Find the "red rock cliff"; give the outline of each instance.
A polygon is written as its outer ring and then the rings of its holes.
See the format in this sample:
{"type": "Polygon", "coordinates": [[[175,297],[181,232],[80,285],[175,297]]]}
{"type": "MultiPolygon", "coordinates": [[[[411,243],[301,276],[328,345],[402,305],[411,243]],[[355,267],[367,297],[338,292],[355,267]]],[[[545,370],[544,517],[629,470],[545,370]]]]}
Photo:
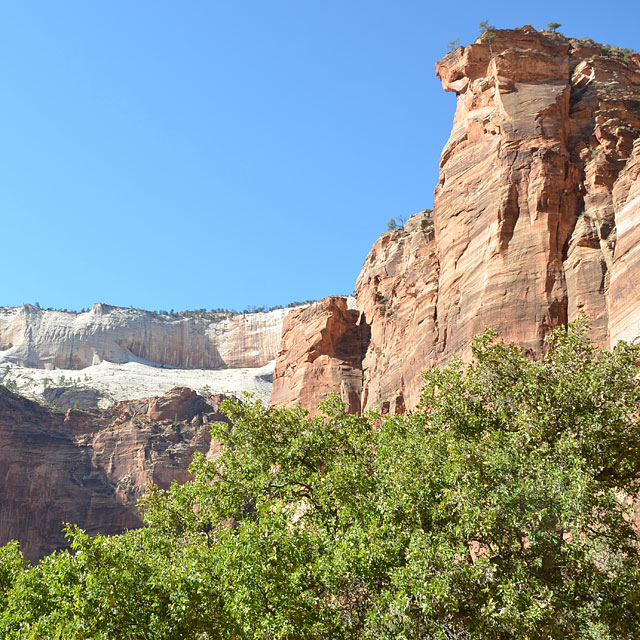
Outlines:
{"type": "Polygon", "coordinates": [[[271,402],[274,406],[300,404],[314,411],[318,402],[332,391],[337,392],[353,413],[360,412],[362,385],[362,359],[368,343],[368,327],[360,321],[360,313],[354,309],[348,309],[346,298],[329,297],[307,308],[290,312],[285,319],[281,347],[276,364],[271,402]]]}
{"type": "Polygon", "coordinates": [[[227,420],[218,412],[221,396],[204,399],[188,389],[177,388],[156,399],[117,403],[105,411],[53,411],[9,392],[0,385],[0,546],[13,539],[19,540],[26,557],[33,561],[66,544],[62,531],[65,522],[78,524],[90,533],[115,533],[142,525],[136,505],[148,482],[167,489],[173,480],[184,482],[189,478],[188,467],[195,451],[211,454],[210,421],[227,420]]]}
{"type": "MultiPolygon", "coordinates": [[[[362,362],[360,409],[375,408],[398,413],[416,405],[420,387],[420,371],[467,352],[472,337],[490,325],[505,338],[540,353],[547,332],[584,312],[591,318],[593,337],[599,345],[610,346],[619,339],[640,340],[640,56],[584,40],[574,40],[529,28],[495,31],[491,44],[479,41],[450,53],[435,65],[445,90],[457,93],[457,107],[450,137],[442,153],[432,215],[426,212],[413,216],[404,229],[383,234],[370,251],[356,285],[358,322],[370,328],[370,340],[362,362]]],[[[304,322],[316,322],[312,309],[284,326],[282,350],[276,368],[276,378],[308,357],[297,337],[305,332],[304,322]],[[287,351],[287,344],[296,343],[297,351],[287,351]]],[[[303,385],[282,403],[298,402],[310,408],[318,396],[303,385]]],[[[342,383],[338,370],[332,370],[320,383],[339,391],[342,383]]]]}

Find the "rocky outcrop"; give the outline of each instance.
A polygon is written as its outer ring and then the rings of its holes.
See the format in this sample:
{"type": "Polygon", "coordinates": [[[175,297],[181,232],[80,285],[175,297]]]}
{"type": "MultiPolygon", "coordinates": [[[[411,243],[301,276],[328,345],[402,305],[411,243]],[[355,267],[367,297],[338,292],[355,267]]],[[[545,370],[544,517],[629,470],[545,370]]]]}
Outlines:
{"type": "Polygon", "coordinates": [[[66,544],[62,531],[65,522],[76,523],[91,533],[115,533],[142,525],[136,503],[149,482],[167,489],[172,481],[184,482],[189,478],[188,467],[196,450],[211,456],[215,451],[209,432],[211,422],[227,420],[219,411],[222,396],[201,397],[187,389],[175,389],[161,398],[117,403],[105,411],[53,411],[10,392],[0,385],[0,546],[13,538],[19,540],[26,557],[33,561],[66,544]]]}
{"type": "Polygon", "coordinates": [[[284,323],[281,349],[276,362],[276,371],[271,400],[273,406],[290,405],[297,402],[315,412],[319,401],[333,391],[337,391],[353,413],[360,412],[362,385],[362,359],[368,343],[368,328],[366,324],[359,322],[360,314],[357,310],[348,308],[346,298],[330,297],[305,309],[290,312],[284,323]]]}
{"type": "Polygon", "coordinates": [[[191,389],[183,388],[177,388],[160,397],[151,399],[147,404],[145,414],[150,420],[159,421],[173,420],[176,421],[191,421],[194,417],[206,413],[209,408],[204,399],[191,389]]]}
{"type": "Polygon", "coordinates": [[[208,317],[185,317],[160,314],[148,311],[95,304],[90,311],[83,313],[44,310],[31,305],[24,305],[18,308],[0,308],[0,360],[37,368],[81,369],[105,361],[122,364],[132,362],[190,369],[211,369],[261,367],[275,359],[279,346],[282,324],[286,311],[282,309],[261,313],[233,314],[212,314],[208,317]]]}
{"type": "Polygon", "coordinates": [[[527,28],[496,32],[492,43],[478,42],[450,54],[435,65],[445,90],[457,92],[458,102],[452,134],[441,156],[439,182],[435,194],[435,232],[440,271],[438,300],[439,344],[443,357],[464,351],[473,336],[487,326],[493,326],[505,337],[539,353],[546,333],[585,310],[593,322],[593,337],[602,345],[609,344],[609,275],[616,238],[612,193],[614,183],[629,157],[640,128],[640,67],[637,60],[586,41],[569,40],[561,35],[527,28]]]}
{"type": "MultiPolygon", "coordinates": [[[[433,213],[416,214],[403,229],[384,233],[371,250],[356,284],[358,323],[370,327],[370,341],[360,366],[362,373],[361,409],[374,408],[398,413],[417,405],[421,371],[458,355],[467,356],[472,337],[491,325],[505,338],[539,354],[544,348],[544,338],[551,330],[584,312],[591,320],[594,341],[608,347],[620,339],[640,340],[640,55],[527,27],[494,31],[493,38],[456,49],[437,63],[436,70],[445,90],[458,94],[452,133],[442,153],[433,213]]],[[[300,342],[288,355],[285,342],[274,371],[276,378],[309,358],[300,342]]],[[[316,398],[300,384],[284,401],[309,407],[316,398]]],[[[342,382],[331,377],[315,382],[339,392],[342,382]]],[[[349,370],[349,385],[358,366],[355,360],[349,370]]],[[[297,326],[296,334],[305,335],[305,326],[297,326]]],[[[316,323],[311,309],[305,317],[316,323]]]]}
{"type": "Polygon", "coordinates": [[[356,286],[357,307],[362,313],[362,320],[370,326],[371,340],[363,361],[363,387],[362,408],[378,408],[384,413],[400,413],[417,403],[421,385],[420,373],[435,363],[438,355],[438,319],[437,312],[439,267],[434,237],[433,212],[425,211],[411,217],[403,228],[386,233],[375,243],[366,260],[356,286]]]}

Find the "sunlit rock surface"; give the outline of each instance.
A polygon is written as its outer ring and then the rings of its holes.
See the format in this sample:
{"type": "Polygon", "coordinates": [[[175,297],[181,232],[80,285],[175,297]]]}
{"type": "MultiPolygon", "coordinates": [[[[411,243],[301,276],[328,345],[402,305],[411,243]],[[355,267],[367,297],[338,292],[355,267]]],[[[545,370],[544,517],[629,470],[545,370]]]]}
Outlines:
{"type": "Polygon", "coordinates": [[[62,407],[104,407],[111,402],[160,394],[176,386],[181,386],[237,395],[244,391],[253,393],[266,402],[270,397],[274,362],[279,348],[283,321],[288,310],[282,309],[260,313],[232,314],[211,314],[207,317],[181,317],[135,309],[96,304],[90,311],[82,313],[46,310],[30,305],[14,308],[0,308],[0,382],[13,382],[21,394],[62,407]]]}
{"type": "Polygon", "coordinates": [[[187,369],[210,369],[260,367],[275,359],[279,346],[282,323],[287,310],[281,309],[268,312],[226,315],[215,318],[179,317],[141,310],[95,304],[89,312],[73,313],[41,309],[31,305],[14,308],[0,308],[0,360],[37,368],[81,369],[105,361],[119,364],[134,362],[187,369]]]}
{"type": "MultiPolygon", "coordinates": [[[[495,327],[502,337],[539,354],[544,348],[544,338],[552,329],[585,313],[591,322],[591,337],[601,346],[609,347],[619,340],[640,341],[640,55],[527,27],[495,31],[491,43],[480,41],[451,52],[435,65],[444,90],[457,93],[457,106],[451,134],[442,153],[433,211],[413,215],[403,229],[384,233],[374,245],[362,268],[355,290],[359,316],[353,318],[353,326],[369,327],[370,339],[360,365],[355,351],[341,360],[349,360],[345,383],[335,368],[313,383],[342,394],[343,384],[357,388],[354,372],[361,371],[360,411],[373,408],[394,414],[416,406],[419,398],[420,372],[457,355],[468,358],[471,339],[487,327],[495,327]]],[[[307,364],[314,347],[304,336],[325,311],[319,302],[286,326],[274,376],[277,381],[307,364]]],[[[273,401],[313,408],[318,396],[299,384],[286,396],[273,396],[273,401]]]]}

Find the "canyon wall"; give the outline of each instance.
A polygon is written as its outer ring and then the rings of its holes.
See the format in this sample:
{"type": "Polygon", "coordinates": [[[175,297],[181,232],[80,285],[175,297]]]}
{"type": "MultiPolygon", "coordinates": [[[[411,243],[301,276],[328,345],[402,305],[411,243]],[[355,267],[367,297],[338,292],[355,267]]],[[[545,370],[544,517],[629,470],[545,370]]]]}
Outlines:
{"type": "Polygon", "coordinates": [[[31,562],[67,544],[62,531],[65,522],[77,524],[91,533],[117,533],[143,524],[136,505],[148,482],[167,489],[173,480],[181,483],[190,478],[188,467],[196,450],[210,456],[215,454],[217,448],[211,443],[210,422],[227,420],[219,411],[222,396],[202,397],[187,389],[177,388],[159,398],[117,403],[105,411],[54,411],[12,393],[0,386],[0,546],[13,539],[18,539],[25,555],[31,562]]]}
{"type": "MultiPolygon", "coordinates": [[[[354,372],[361,371],[359,411],[374,408],[393,413],[414,407],[419,399],[420,372],[455,355],[467,356],[471,339],[488,326],[495,327],[502,337],[540,354],[547,333],[584,312],[591,321],[591,335],[598,345],[609,347],[619,340],[640,340],[640,55],[527,27],[493,31],[493,38],[455,49],[435,65],[444,89],[457,93],[457,106],[451,134],[442,153],[433,211],[413,215],[404,228],[383,234],[370,251],[356,285],[357,314],[343,332],[368,327],[369,341],[359,361],[360,345],[336,360],[315,383],[342,393],[341,362],[349,362],[348,387],[357,388],[354,372]]],[[[285,323],[282,346],[276,364],[273,404],[301,404],[314,412],[317,398],[300,385],[297,393],[280,394],[278,389],[297,389],[292,371],[300,379],[300,367],[311,372],[316,355],[305,326],[328,324],[324,303],[309,309],[294,323],[285,323]]],[[[329,363],[334,353],[322,354],[329,363]]]]}
{"type": "Polygon", "coordinates": [[[282,325],[287,310],[283,309],[260,313],[224,315],[217,317],[181,317],[96,303],[90,311],[83,313],[44,310],[31,305],[24,305],[18,308],[0,308],[0,362],[9,362],[35,368],[81,369],[105,361],[122,364],[132,362],[188,369],[259,368],[275,359],[279,347],[282,325]]]}

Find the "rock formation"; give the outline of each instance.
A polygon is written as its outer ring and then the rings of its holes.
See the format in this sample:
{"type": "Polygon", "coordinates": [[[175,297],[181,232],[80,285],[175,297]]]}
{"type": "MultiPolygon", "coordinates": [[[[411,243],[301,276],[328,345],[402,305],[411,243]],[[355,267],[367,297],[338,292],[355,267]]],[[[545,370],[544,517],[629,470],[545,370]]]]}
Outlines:
{"type": "Polygon", "coordinates": [[[227,420],[219,411],[222,396],[202,397],[187,389],[177,388],[162,397],[138,401],[117,403],[105,411],[53,411],[10,392],[0,386],[0,546],[13,538],[19,540],[26,557],[33,561],[66,544],[62,531],[65,522],[76,523],[91,533],[115,533],[142,525],[136,503],[149,482],[166,489],[172,481],[183,482],[189,479],[188,467],[196,450],[208,455],[216,453],[210,437],[210,422],[227,420]]]}
{"type": "Polygon", "coordinates": [[[105,360],[114,363],[135,362],[189,369],[207,369],[261,367],[275,359],[279,347],[282,323],[287,310],[281,309],[263,313],[237,314],[221,314],[217,317],[186,317],[166,315],[142,310],[95,304],[91,310],[84,313],[44,310],[31,305],[24,305],[18,308],[0,308],[0,361],[38,368],[82,369],[105,360]]]}
{"type": "MultiPolygon", "coordinates": [[[[349,363],[348,388],[358,388],[353,373],[362,370],[360,407],[398,413],[417,405],[421,371],[457,355],[466,356],[472,337],[488,326],[496,327],[502,337],[540,354],[548,331],[575,318],[582,311],[591,319],[593,340],[607,348],[620,339],[640,340],[640,55],[527,27],[495,31],[492,39],[457,48],[435,65],[444,89],[458,94],[452,133],[440,158],[440,176],[435,192],[433,213],[423,212],[412,217],[403,229],[384,233],[371,250],[356,284],[357,317],[351,319],[351,328],[369,326],[371,336],[363,359],[358,363],[358,346],[339,359],[349,363]]],[[[288,394],[272,394],[274,404],[299,403],[313,411],[317,395],[294,383],[292,373],[308,362],[314,345],[303,338],[326,311],[322,303],[285,323],[275,379],[290,378],[288,394]]],[[[320,387],[342,392],[341,368],[332,367],[314,381],[320,387]]],[[[334,354],[324,353],[329,363],[334,354]]]]}
{"type": "Polygon", "coordinates": [[[199,316],[182,316],[97,304],[88,312],[77,313],[62,311],[44,310],[32,305],[0,309],[0,381],[32,399],[62,407],[94,408],[107,406],[110,402],[161,394],[176,386],[204,389],[235,395],[247,390],[266,402],[271,392],[273,369],[286,310],[242,314],[212,313],[199,316]]]}
{"type": "Polygon", "coordinates": [[[609,294],[609,303],[612,310],[610,324],[610,340],[612,344],[619,340],[634,342],[640,342],[640,139],[635,140],[633,154],[616,181],[612,191],[617,237],[613,256],[609,294]]]}
{"type": "Polygon", "coordinates": [[[362,387],[362,359],[368,343],[368,325],[359,322],[360,313],[354,309],[348,309],[346,298],[330,297],[308,308],[290,312],[285,319],[278,371],[274,378],[272,405],[289,405],[297,402],[307,407],[316,407],[319,401],[333,391],[337,391],[352,412],[359,412],[362,387]]]}

